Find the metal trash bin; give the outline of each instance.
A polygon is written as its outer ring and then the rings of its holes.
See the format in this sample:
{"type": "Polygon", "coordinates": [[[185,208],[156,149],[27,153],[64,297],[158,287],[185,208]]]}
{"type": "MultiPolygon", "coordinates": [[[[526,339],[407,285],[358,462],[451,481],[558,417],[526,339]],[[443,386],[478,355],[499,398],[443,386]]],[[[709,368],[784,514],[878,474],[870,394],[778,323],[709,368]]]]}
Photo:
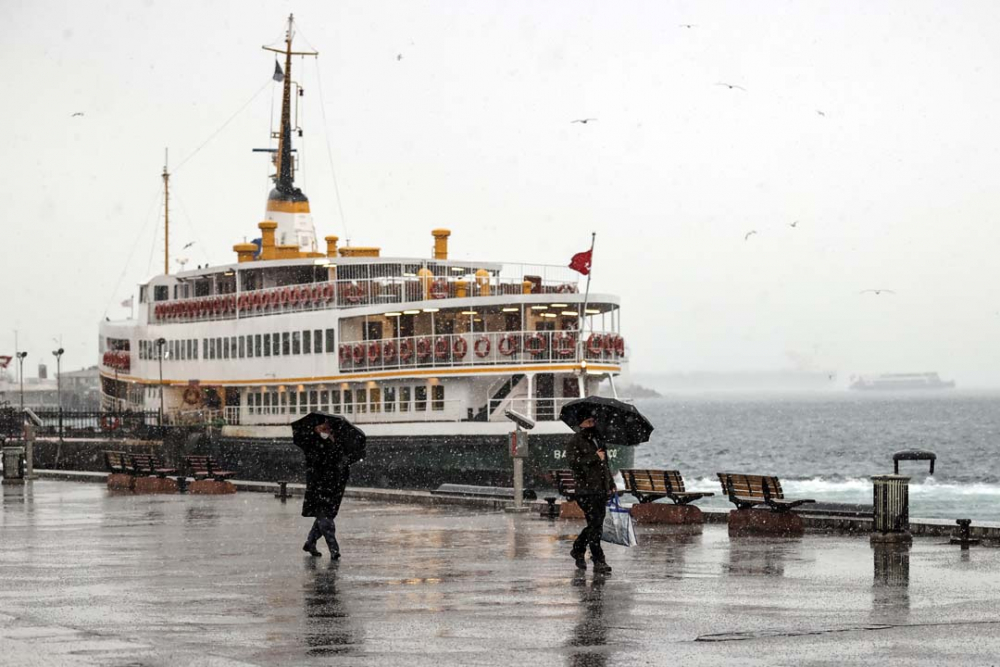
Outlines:
{"type": "Polygon", "coordinates": [[[871,542],[907,542],[912,539],[909,530],[909,511],[908,488],[910,477],[898,475],[878,475],[871,478],[873,482],[873,524],[871,542]]]}
{"type": "Polygon", "coordinates": [[[3,465],[3,483],[23,483],[25,480],[25,448],[22,446],[5,446],[2,451],[3,465]]]}

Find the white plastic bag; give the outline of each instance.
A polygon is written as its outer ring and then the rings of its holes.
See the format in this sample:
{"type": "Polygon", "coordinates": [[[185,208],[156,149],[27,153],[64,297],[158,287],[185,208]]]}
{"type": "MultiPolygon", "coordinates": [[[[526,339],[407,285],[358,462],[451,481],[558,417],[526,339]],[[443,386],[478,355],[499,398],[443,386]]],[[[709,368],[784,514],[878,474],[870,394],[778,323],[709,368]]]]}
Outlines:
{"type": "Polygon", "coordinates": [[[607,542],[627,547],[637,546],[637,540],[634,528],[634,521],[630,515],[628,508],[622,507],[616,494],[612,499],[608,501],[606,515],[603,523],[601,540],[607,542]]]}

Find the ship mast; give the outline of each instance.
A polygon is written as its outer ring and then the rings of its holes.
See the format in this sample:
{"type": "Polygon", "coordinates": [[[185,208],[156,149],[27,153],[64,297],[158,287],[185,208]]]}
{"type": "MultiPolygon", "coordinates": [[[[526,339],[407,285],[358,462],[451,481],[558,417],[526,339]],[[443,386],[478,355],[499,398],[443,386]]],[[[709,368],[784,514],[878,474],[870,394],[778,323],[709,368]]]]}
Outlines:
{"type": "Polygon", "coordinates": [[[168,149],[165,149],[165,158],[162,176],[164,183],[165,230],[164,267],[164,275],[169,275],[169,179],[170,175],[167,168],[168,156],[168,149]]]}

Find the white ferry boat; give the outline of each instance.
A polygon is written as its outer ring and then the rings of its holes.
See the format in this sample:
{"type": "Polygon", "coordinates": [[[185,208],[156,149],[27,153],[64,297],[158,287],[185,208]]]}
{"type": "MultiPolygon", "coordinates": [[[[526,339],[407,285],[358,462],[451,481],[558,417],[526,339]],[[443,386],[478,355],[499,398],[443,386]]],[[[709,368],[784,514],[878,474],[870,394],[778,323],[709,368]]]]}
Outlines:
{"type": "MultiPolygon", "coordinates": [[[[620,330],[620,299],[613,294],[581,293],[581,275],[565,266],[533,266],[488,260],[458,260],[449,258],[449,229],[433,229],[433,256],[383,257],[379,247],[342,246],[332,234],[319,244],[306,195],[295,185],[292,146],[292,21],[285,39],[283,100],[273,180],[257,242],[235,244],[232,263],[156,276],[139,286],[137,315],[127,320],[100,323],[100,368],[105,409],[158,411],[167,428],[186,433],[208,423],[210,438],[200,441],[250,479],[294,479],[301,466],[299,452],[291,446],[289,422],[315,409],[345,416],[369,434],[368,458],[356,467],[353,480],[383,485],[424,485],[447,481],[510,484],[507,408],[532,417],[538,424],[531,434],[531,456],[525,468],[530,480],[557,466],[570,430],[557,419],[563,402],[598,393],[599,385],[620,373],[628,350],[620,330]]],[[[616,467],[631,465],[631,448],[610,451],[616,467]]]]}

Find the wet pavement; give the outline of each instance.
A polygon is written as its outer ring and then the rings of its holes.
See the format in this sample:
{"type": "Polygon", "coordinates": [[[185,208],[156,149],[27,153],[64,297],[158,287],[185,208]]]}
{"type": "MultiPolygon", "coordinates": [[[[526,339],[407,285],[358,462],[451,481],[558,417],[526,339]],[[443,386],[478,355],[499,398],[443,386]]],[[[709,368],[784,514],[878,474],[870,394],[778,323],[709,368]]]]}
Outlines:
{"type": "Polygon", "coordinates": [[[299,550],[311,521],[299,516],[300,499],[283,503],[264,493],[241,493],[234,496],[112,496],[100,485],[38,480],[26,488],[4,487],[0,526],[0,663],[7,665],[573,665],[704,665],[986,664],[1000,663],[1000,549],[980,547],[963,552],[940,538],[919,539],[908,549],[871,549],[866,538],[817,535],[796,539],[729,538],[724,526],[707,525],[698,535],[640,526],[638,548],[607,547],[613,575],[577,574],[567,550],[581,524],[457,507],[377,503],[348,499],[337,522],[343,560],[312,559],[299,550]]]}

